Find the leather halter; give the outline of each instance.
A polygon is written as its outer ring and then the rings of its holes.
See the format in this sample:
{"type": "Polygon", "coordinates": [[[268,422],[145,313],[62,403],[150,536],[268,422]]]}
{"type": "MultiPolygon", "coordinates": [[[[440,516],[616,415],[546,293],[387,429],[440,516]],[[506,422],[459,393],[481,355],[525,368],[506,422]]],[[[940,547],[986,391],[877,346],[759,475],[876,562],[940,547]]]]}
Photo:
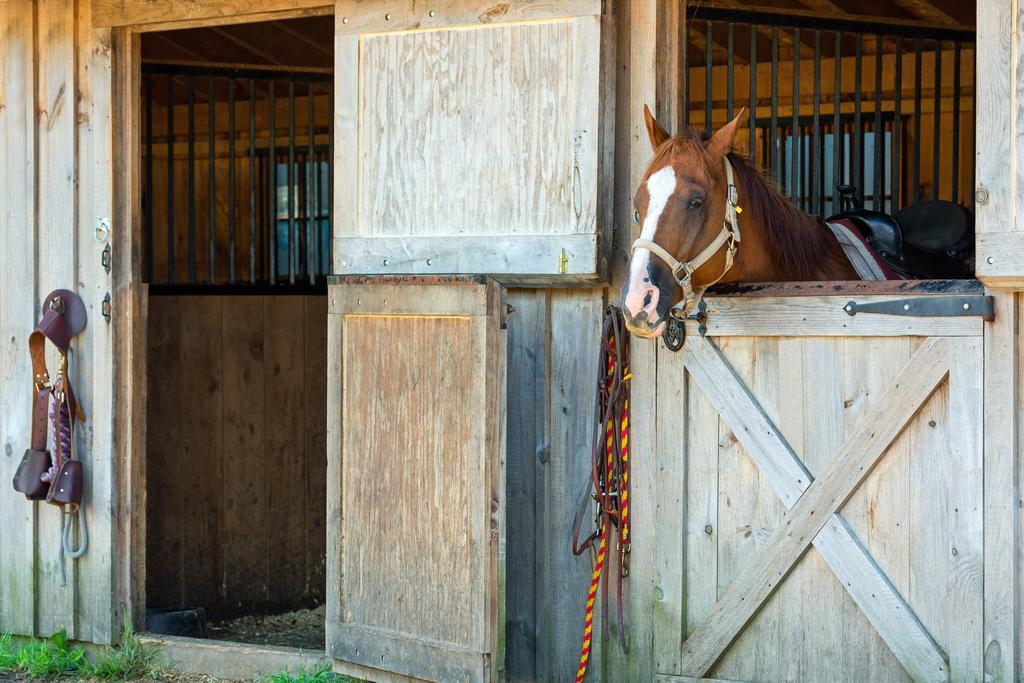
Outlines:
{"type": "Polygon", "coordinates": [[[734,181],[734,175],[732,166],[727,155],[723,157],[727,184],[726,203],[726,210],[722,228],[712,242],[693,258],[687,261],[679,261],[665,249],[653,241],[640,238],[634,241],[630,252],[634,254],[637,249],[646,249],[669,266],[684,295],[681,303],[675,305],[672,309],[681,309],[682,315],[687,315],[702,297],[705,290],[720,281],[732,267],[741,237],[737,217],[741,210],[738,205],[738,191],[734,181]],[[725,266],[720,275],[700,288],[699,292],[694,290],[691,279],[692,274],[717,254],[725,246],[725,266]]]}

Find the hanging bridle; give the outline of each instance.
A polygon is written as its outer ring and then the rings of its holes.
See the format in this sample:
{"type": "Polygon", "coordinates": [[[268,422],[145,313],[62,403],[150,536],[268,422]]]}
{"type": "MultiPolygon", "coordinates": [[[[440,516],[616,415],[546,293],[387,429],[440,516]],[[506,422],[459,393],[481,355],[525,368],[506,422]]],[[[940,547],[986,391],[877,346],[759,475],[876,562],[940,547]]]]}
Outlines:
{"type": "Polygon", "coordinates": [[[670,267],[673,275],[683,292],[683,300],[673,307],[673,316],[684,318],[689,314],[702,298],[705,290],[720,281],[732,267],[741,238],[738,223],[737,216],[742,210],[738,205],[738,192],[734,180],[733,168],[726,155],[724,161],[727,185],[726,202],[726,211],[722,228],[714,240],[693,258],[687,261],[679,261],[665,249],[653,241],[640,238],[633,242],[631,253],[642,247],[659,258],[670,267]],[[692,284],[692,274],[717,254],[725,246],[725,265],[718,277],[702,286],[699,291],[695,291],[692,284]]]}

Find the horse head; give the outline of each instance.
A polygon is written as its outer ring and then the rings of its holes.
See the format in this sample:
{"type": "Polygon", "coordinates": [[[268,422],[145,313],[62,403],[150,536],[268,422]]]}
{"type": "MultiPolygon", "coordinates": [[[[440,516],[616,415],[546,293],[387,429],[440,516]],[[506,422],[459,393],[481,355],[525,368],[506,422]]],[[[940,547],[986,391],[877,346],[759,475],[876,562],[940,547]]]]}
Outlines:
{"type": "Polygon", "coordinates": [[[627,326],[633,334],[647,338],[659,336],[664,330],[672,308],[688,310],[696,303],[705,287],[728,278],[740,237],[736,217],[736,195],[731,167],[727,158],[744,111],[713,135],[692,130],[675,137],[670,136],[645,106],[644,112],[647,130],[654,156],[634,197],[634,219],[641,227],[640,237],[633,245],[628,277],[623,287],[621,306],[627,326]]]}

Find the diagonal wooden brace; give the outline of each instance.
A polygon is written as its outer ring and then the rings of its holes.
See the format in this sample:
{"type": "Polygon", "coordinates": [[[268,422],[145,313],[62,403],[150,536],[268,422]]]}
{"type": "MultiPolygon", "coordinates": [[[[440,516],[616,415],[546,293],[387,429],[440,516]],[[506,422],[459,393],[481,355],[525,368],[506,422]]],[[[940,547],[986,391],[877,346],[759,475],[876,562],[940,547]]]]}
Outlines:
{"type": "Polygon", "coordinates": [[[763,410],[715,347],[703,337],[689,337],[683,363],[789,510],[759,556],[740,573],[710,614],[683,645],[683,674],[698,677],[706,674],[812,543],[914,681],[948,681],[948,659],[837,511],[846,502],[894,440],[947,375],[949,364],[945,341],[928,339],[915,353],[892,385],[851,433],[821,477],[815,481],[763,410]]]}

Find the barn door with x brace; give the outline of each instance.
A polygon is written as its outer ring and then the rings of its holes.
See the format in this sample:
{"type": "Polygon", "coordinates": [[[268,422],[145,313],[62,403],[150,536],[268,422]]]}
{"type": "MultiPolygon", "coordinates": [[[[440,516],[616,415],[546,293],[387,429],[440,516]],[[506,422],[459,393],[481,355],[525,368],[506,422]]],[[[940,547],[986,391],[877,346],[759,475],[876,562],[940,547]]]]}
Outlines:
{"type": "Polygon", "coordinates": [[[483,276],[336,277],[329,289],[327,651],[341,671],[376,681],[391,673],[426,681],[490,681],[499,677],[503,625],[504,471],[505,308],[503,287],[483,276]]]}
{"type": "Polygon", "coordinates": [[[662,666],[658,680],[899,680],[934,681],[979,679],[983,668],[983,489],[982,434],[983,320],[992,305],[975,283],[943,296],[842,294],[831,296],[724,296],[707,300],[707,319],[690,323],[683,351],[658,364],[659,384],[675,373],[685,400],[674,406],[658,405],[658,419],[685,420],[685,525],[680,620],[681,642],[662,666]]]}

